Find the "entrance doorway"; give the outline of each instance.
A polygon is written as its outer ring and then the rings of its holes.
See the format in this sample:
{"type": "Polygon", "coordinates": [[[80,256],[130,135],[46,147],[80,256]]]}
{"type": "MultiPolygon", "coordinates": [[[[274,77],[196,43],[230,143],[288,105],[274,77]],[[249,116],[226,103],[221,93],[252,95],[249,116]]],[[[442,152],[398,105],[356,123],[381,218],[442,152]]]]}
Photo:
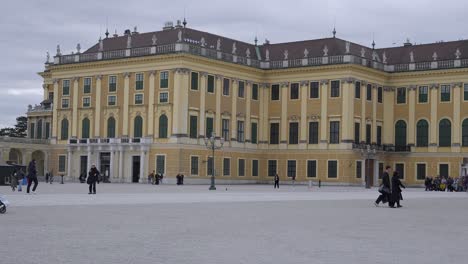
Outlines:
{"type": "Polygon", "coordinates": [[[132,156],[132,182],[134,183],[138,183],[140,178],[140,156],[132,156]]]}
{"type": "Polygon", "coordinates": [[[110,152],[101,152],[100,155],[100,166],[99,170],[101,174],[101,176],[105,176],[104,180],[107,181],[110,176],[109,174],[110,172],[110,152]]]}
{"type": "Polygon", "coordinates": [[[365,162],[365,181],[368,182],[368,186],[374,186],[374,160],[372,159],[366,159],[365,162]]]}
{"type": "Polygon", "coordinates": [[[80,178],[86,179],[87,175],[87,171],[88,157],[86,156],[80,156],[80,178]]]}

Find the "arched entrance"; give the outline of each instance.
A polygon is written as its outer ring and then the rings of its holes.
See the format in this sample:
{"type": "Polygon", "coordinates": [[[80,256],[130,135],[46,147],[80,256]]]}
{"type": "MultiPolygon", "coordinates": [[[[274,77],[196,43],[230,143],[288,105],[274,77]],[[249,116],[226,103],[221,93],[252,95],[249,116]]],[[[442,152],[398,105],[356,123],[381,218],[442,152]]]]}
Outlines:
{"type": "Polygon", "coordinates": [[[36,160],[36,165],[37,175],[40,176],[44,176],[45,174],[45,170],[44,172],[45,166],[45,155],[43,151],[37,150],[32,153],[32,159],[36,160]]]}
{"type": "Polygon", "coordinates": [[[20,150],[18,149],[12,148],[9,153],[8,161],[15,164],[22,164],[22,154],[20,150]]]}

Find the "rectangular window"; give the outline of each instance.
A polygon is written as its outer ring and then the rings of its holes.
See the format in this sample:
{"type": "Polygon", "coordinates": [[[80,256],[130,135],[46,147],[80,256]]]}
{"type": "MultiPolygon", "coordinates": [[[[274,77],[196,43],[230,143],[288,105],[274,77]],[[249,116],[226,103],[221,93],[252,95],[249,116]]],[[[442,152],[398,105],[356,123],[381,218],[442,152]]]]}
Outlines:
{"type": "Polygon", "coordinates": [[[207,92],[210,93],[214,93],[215,87],[215,77],[211,75],[208,75],[207,82],[207,92]]]}
{"type": "Polygon", "coordinates": [[[333,97],[340,97],[340,81],[338,80],[334,80],[336,81],[331,81],[331,92],[330,96],[333,97]]]}
{"type": "Polygon", "coordinates": [[[59,155],[59,161],[58,172],[65,172],[66,170],[66,158],[68,158],[64,155],[59,155]]]}
{"type": "Polygon", "coordinates": [[[279,90],[279,85],[277,84],[271,86],[271,100],[274,101],[278,101],[280,97],[279,91],[280,89],[279,90]]]}
{"type": "Polygon", "coordinates": [[[53,102],[54,94],[53,92],[49,92],[48,95],[48,99],[52,102],[53,102]]]}
{"type": "Polygon", "coordinates": [[[395,166],[395,172],[396,170],[399,174],[400,179],[404,179],[405,177],[405,167],[403,163],[396,163],[395,166]]]}
{"type": "Polygon", "coordinates": [[[199,165],[198,167],[199,163],[199,158],[196,156],[192,156],[191,159],[191,167],[190,172],[191,170],[191,175],[198,175],[199,165]]]}
{"type": "Polygon", "coordinates": [[[319,98],[319,82],[310,82],[310,85],[309,98],[313,99],[314,98],[319,98]]]}
{"type": "Polygon", "coordinates": [[[207,176],[209,176],[213,175],[213,159],[212,157],[208,157],[207,164],[207,176]]]}
{"type": "Polygon", "coordinates": [[[252,144],[256,144],[258,143],[257,140],[258,137],[257,132],[258,128],[257,127],[257,123],[251,123],[251,142],[252,144]]]}
{"type": "Polygon", "coordinates": [[[367,101],[371,101],[372,99],[372,85],[370,84],[367,85],[366,94],[366,99],[367,101]]]}
{"type": "Polygon", "coordinates": [[[448,178],[449,176],[449,164],[439,164],[439,176],[444,178],[448,178]]]}
{"type": "Polygon", "coordinates": [[[308,160],[307,163],[307,177],[310,178],[316,178],[317,176],[317,161],[315,160],[308,160]]]}
{"type": "Polygon", "coordinates": [[[116,96],[114,95],[112,96],[108,96],[108,106],[115,106],[116,104],[116,96]]]}
{"type": "Polygon", "coordinates": [[[354,142],[355,144],[359,144],[360,142],[360,123],[354,123],[354,142]]]}
{"type": "Polygon", "coordinates": [[[356,99],[360,99],[361,97],[361,83],[359,82],[355,82],[355,97],[356,99]]]}
{"type": "Polygon", "coordinates": [[[252,87],[252,100],[258,100],[258,84],[253,84],[252,87]]]}
{"type": "Polygon", "coordinates": [[[252,160],[252,176],[259,176],[259,172],[258,168],[259,164],[258,162],[260,161],[257,160],[252,160]]]}
{"type": "Polygon", "coordinates": [[[116,92],[117,86],[117,76],[109,76],[109,82],[108,86],[109,92],[116,92]]]}
{"type": "Polygon", "coordinates": [[[135,103],[136,105],[143,104],[143,94],[135,94],[135,103]]]}
{"type": "Polygon", "coordinates": [[[238,176],[245,176],[245,159],[238,159],[238,176]]]}
{"type": "Polygon", "coordinates": [[[244,98],[245,90],[245,82],[241,81],[240,81],[238,83],[238,97],[240,98],[244,98]]]}
{"type": "Polygon", "coordinates": [[[160,72],[160,88],[163,89],[168,88],[168,78],[169,72],[167,71],[162,71],[164,72],[160,72]]]}
{"type": "Polygon", "coordinates": [[[328,178],[337,178],[338,176],[338,161],[334,160],[329,160],[328,163],[328,178]]]}
{"type": "Polygon", "coordinates": [[[428,86],[422,86],[418,88],[418,102],[421,103],[427,103],[428,101],[428,86]]]}
{"type": "Polygon", "coordinates": [[[292,83],[290,89],[290,100],[295,100],[299,99],[299,83],[292,83]]]}
{"type": "Polygon", "coordinates": [[[382,128],[381,126],[377,126],[377,142],[376,142],[378,146],[379,144],[379,147],[382,143],[382,128]]]}
{"type": "Polygon", "coordinates": [[[224,158],[223,161],[223,176],[229,176],[230,174],[230,159],[228,158],[224,158]]]}
{"type": "Polygon", "coordinates": [[[237,121],[237,141],[240,142],[244,142],[244,121],[237,121]]]}
{"type": "Polygon", "coordinates": [[[271,123],[270,126],[270,144],[279,144],[279,123],[271,123]]]}
{"type": "Polygon", "coordinates": [[[360,178],[358,179],[362,178],[362,161],[356,161],[356,178],[360,178]]]}
{"type": "Polygon", "coordinates": [[[229,92],[230,88],[230,79],[224,78],[223,81],[223,95],[228,96],[229,96],[230,90],[229,92]]]}
{"type": "Polygon", "coordinates": [[[45,124],[45,138],[48,139],[50,138],[50,124],[51,123],[47,122],[45,124]]]}
{"type": "Polygon", "coordinates": [[[139,73],[135,75],[135,89],[138,90],[143,90],[144,88],[144,77],[143,73],[139,73]]]}
{"type": "Polygon", "coordinates": [[[466,84],[464,84],[464,101],[468,101],[468,83],[466,84]]]}
{"type": "Polygon", "coordinates": [[[168,103],[168,92],[161,92],[159,95],[159,102],[162,103],[168,103]]]}
{"type": "Polygon", "coordinates": [[[275,176],[275,175],[277,172],[277,161],[275,160],[268,160],[268,176],[275,176]]]}
{"type": "Polygon", "coordinates": [[[84,85],[83,88],[83,92],[84,94],[88,94],[91,93],[91,78],[84,78],[83,85],[84,85]]]}
{"type": "Polygon", "coordinates": [[[35,123],[30,123],[29,125],[30,129],[29,127],[30,134],[30,138],[34,139],[35,137],[35,123]]]}
{"type": "Polygon", "coordinates": [[[296,160],[288,160],[287,163],[287,176],[290,177],[296,177],[296,160]]]}
{"type": "Polygon", "coordinates": [[[450,102],[451,98],[451,94],[450,87],[451,89],[450,85],[441,85],[440,89],[441,91],[441,102],[450,102]]]}
{"type": "Polygon", "coordinates": [[[156,173],[163,174],[165,174],[165,155],[157,155],[156,158],[156,173]]]}
{"type": "Polygon", "coordinates": [[[65,96],[69,96],[70,94],[70,80],[63,80],[62,85],[62,95],[65,96]]]}
{"type": "Polygon", "coordinates": [[[82,100],[83,107],[90,107],[90,97],[83,97],[83,102],[82,100]]]}
{"type": "Polygon", "coordinates": [[[229,134],[229,130],[230,120],[228,119],[222,119],[222,137],[223,137],[225,141],[229,141],[230,139],[229,134]]]}
{"type": "Polygon", "coordinates": [[[421,163],[416,165],[417,167],[417,180],[425,180],[426,176],[426,164],[423,164],[421,163]]]}
{"type": "Polygon", "coordinates": [[[211,117],[207,117],[206,120],[206,130],[205,134],[206,134],[205,136],[209,138],[209,136],[210,138],[213,132],[214,123],[214,119],[211,117]]]}
{"type": "Polygon", "coordinates": [[[370,146],[371,142],[371,124],[366,124],[366,144],[369,144],[370,146]]]}
{"type": "Polygon", "coordinates": [[[197,137],[197,133],[198,117],[196,116],[192,116],[191,114],[189,123],[190,122],[189,126],[190,128],[189,133],[189,137],[192,138],[196,139],[197,137]]]}
{"type": "Polygon", "coordinates": [[[383,101],[383,89],[382,87],[378,87],[378,103],[382,103],[383,101]]]}
{"type": "Polygon", "coordinates": [[[298,144],[299,128],[299,123],[295,122],[291,122],[290,124],[289,122],[289,144],[298,144]]]}
{"type": "Polygon", "coordinates": [[[330,144],[337,144],[339,143],[340,123],[339,121],[331,121],[330,124],[330,144]]]}
{"type": "Polygon", "coordinates": [[[62,99],[62,108],[64,109],[69,108],[69,99],[62,99]]]}
{"type": "Polygon", "coordinates": [[[406,88],[402,87],[403,88],[397,88],[397,104],[405,104],[406,102],[406,88]]]}
{"type": "Polygon", "coordinates": [[[309,144],[318,144],[319,132],[319,122],[309,122],[309,144]]]}
{"type": "Polygon", "coordinates": [[[198,76],[199,76],[197,72],[191,72],[191,90],[197,90],[199,89],[198,85],[199,87],[199,80],[198,76]]]}

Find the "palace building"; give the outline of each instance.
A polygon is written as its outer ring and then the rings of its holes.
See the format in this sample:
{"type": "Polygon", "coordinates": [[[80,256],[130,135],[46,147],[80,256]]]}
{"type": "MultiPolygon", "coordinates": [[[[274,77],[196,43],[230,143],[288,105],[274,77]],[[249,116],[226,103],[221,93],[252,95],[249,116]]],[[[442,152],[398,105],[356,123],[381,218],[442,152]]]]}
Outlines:
{"type": "Polygon", "coordinates": [[[179,22],[174,26],[168,22],[161,31],[143,33],[127,30],[122,36],[109,34],[84,52],[79,47],[73,54],[62,54],[59,46],[52,62],[47,60],[44,70],[39,73],[43,78],[43,102],[28,109],[29,139],[13,141],[4,138],[0,141],[3,159],[26,164],[32,157],[39,161],[40,173],[52,170],[55,175],[64,175],[67,180],[75,180],[94,163],[109,175],[112,182],[142,182],[154,170],[173,180],[178,173],[184,174],[188,183],[207,183],[214,168],[217,181],[228,183],[258,183],[271,181],[276,172],[283,181],[295,175],[297,181],[321,180],[325,184],[377,185],[384,166],[389,165],[399,171],[406,185],[422,185],[426,176],[459,176],[468,156],[468,40],[416,45],[409,43],[397,47],[381,48],[368,47],[335,37],[284,43],[251,44],[186,27],[179,22]],[[213,134],[225,141],[222,149],[216,150],[213,164],[212,153],[204,141],[213,134]]]}

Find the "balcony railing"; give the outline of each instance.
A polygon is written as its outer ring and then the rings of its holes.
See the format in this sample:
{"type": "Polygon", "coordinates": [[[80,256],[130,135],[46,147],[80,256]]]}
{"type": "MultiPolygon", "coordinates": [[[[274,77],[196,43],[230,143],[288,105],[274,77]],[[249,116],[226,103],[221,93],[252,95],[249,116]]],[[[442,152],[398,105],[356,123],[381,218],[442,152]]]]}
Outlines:
{"type": "Polygon", "coordinates": [[[404,146],[394,146],[384,145],[383,150],[387,152],[411,152],[411,146],[406,145],[404,146]]]}
{"type": "Polygon", "coordinates": [[[411,146],[406,145],[404,146],[384,145],[371,144],[359,143],[353,143],[352,148],[356,150],[371,150],[389,152],[411,152],[411,146]]]}
{"type": "Polygon", "coordinates": [[[152,140],[149,138],[98,138],[80,139],[72,138],[68,140],[68,144],[74,145],[77,144],[83,145],[94,144],[147,144],[151,144],[152,140]]]}
{"type": "Polygon", "coordinates": [[[18,143],[29,144],[49,144],[50,140],[48,139],[40,139],[24,138],[20,138],[5,136],[0,136],[0,142],[18,143]]]}

